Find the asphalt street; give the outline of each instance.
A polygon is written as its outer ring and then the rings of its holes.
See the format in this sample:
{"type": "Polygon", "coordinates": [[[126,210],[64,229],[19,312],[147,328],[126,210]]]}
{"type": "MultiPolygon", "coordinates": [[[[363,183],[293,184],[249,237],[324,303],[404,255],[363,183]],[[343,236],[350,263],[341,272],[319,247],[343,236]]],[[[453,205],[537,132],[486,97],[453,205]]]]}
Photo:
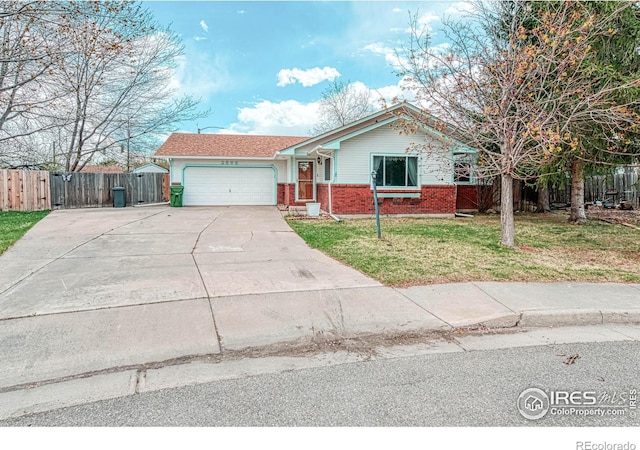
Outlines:
{"type": "Polygon", "coordinates": [[[556,391],[592,391],[605,403],[612,403],[634,389],[640,390],[640,359],[640,341],[562,344],[381,359],[226,380],[186,387],[151,392],[32,415],[0,422],[2,426],[386,426],[609,426],[640,426],[640,411],[633,411],[625,406],[623,416],[548,415],[538,420],[528,420],[521,416],[516,406],[518,397],[523,390],[532,387],[556,391]],[[578,355],[572,364],[565,364],[573,355],[578,355]]]}

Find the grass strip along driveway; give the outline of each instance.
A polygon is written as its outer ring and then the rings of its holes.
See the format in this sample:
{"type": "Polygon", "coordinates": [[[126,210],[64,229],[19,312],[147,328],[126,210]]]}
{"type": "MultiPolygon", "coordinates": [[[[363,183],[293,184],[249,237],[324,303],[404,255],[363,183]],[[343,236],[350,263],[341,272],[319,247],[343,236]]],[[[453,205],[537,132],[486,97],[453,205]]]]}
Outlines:
{"type": "Polygon", "coordinates": [[[20,212],[16,211],[0,211],[0,254],[4,253],[8,248],[25,234],[30,228],[47,215],[49,211],[20,212]]]}
{"type": "Polygon", "coordinates": [[[386,285],[402,286],[471,281],[566,281],[599,282],[640,282],[640,231],[593,220],[581,226],[568,224],[566,214],[555,213],[544,215],[521,215],[516,218],[516,234],[517,250],[501,247],[499,215],[478,215],[473,218],[441,219],[382,219],[382,240],[377,240],[374,220],[365,219],[336,222],[329,220],[289,220],[289,224],[308,244],[378,280],[386,285]]]}

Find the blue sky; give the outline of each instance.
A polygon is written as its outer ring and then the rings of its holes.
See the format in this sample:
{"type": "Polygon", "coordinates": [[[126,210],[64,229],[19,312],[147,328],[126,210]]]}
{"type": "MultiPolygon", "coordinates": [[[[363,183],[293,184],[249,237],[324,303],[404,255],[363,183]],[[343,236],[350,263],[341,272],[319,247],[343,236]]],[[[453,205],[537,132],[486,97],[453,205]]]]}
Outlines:
{"type": "Polygon", "coordinates": [[[282,2],[204,1],[194,2],[172,1],[144,2],[160,23],[168,25],[182,37],[186,55],[179,63],[173,82],[178,91],[201,98],[203,108],[211,108],[211,116],[193,123],[182,123],[181,131],[195,132],[197,127],[217,126],[225,129],[209,129],[202,132],[226,132],[260,134],[307,135],[317,116],[317,102],[321,93],[332,80],[355,83],[361,89],[370,89],[374,100],[384,97],[388,100],[403,93],[393,67],[394,59],[393,50],[407,41],[409,11],[419,14],[422,24],[433,31],[433,45],[443,45],[443,36],[438,31],[442,15],[457,16],[469,6],[466,2],[369,1],[335,2],[286,1],[282,2]]]}

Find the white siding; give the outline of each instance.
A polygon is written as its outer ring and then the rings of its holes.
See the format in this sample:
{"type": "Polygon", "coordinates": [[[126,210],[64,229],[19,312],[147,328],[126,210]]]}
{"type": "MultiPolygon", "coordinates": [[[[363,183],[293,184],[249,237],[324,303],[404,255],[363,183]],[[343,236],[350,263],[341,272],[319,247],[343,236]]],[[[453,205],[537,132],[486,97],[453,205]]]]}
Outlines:
{"type": "Polygon", "coordinates": [[[451,150],[447,145],[423,132],[418,132],[411,135],[400,134],[388,124],[342,142],[340,148],[336,153],[337,176],[334,182],[340,184],[370,184],[372,165],[372,154],[396,154],[407,155],[406,151],[412,143],[421,144],[432,144],[432,149],[428,152],[421,153],[419,161],[420,173],[420,184],[425,185],[452,185],[451,150]]]}
{"type": "Polygon", "coordinates": [[[168,170],[164,169],[161,167],[156,166],[152,165],[146,165],[137,168],[132,171],[134,173],[168,173],[168,170]]]}
{"type": "Polygon", "coordinates": [[[222,160],[206,159],[174,159],[171,165],[171,182],[183,182],[182,177],[184,165],[204,165],[223,166],[231,164],[239,166],[260,166],[267,167],[274,166],[277,170],[278,183],[287,183],[287,169],[285,160],[239,160],[230,158],[222,160]]]}

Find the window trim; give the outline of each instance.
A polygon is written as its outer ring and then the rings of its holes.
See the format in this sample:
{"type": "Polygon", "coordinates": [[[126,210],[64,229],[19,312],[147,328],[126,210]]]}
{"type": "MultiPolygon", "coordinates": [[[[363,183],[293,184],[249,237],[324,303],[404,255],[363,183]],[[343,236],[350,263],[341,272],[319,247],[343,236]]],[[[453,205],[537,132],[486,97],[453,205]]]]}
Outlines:
{"type": "Polygon", "coordinates": [[[453,153],[452,170],[452,182],[457,185],[472,185],[476,183],[474,175],[473,170],[469,171],[468,178],[470,179],[467,181],[461,181],[457,179],[456,168],[456,164],[464,164],[468,165],[472,169],[473,167],[473,161],[468,159],[470,153],[466,152],[461,152],[459,153],[453,153]]]}
{"type": "Polygon", "coordinates": [[[330,167],[333,165],[332,160],[332,158],[326,157],[324,157],[322,161],[323,169],[322,167],[323,173],[323,181],[326,182],[331,182],[333,178],[333,167],[330,167]],[[326,177],[327,173],[327,167],[329,171],[329,178],[326,177]]]}
{"type": "MultiPolygon", "coordinates": [[[[416,186],[407,185],[408,179],[408,165],[405,161],[405,186],[392,186],[378,185],[377,189],[387,190],[420,191],[421,185],[420,158],[418,154],[394,153],[371,153],[370,164],[370,168],[371,168],[369,176],[371,178],[371,172],[374,170],[374,161],[375,157],[380,157],[384,158],[389,157],[396,157],[405,158],[406,162],[410,158],[414,158],[416,161],[417,174],[416,172],[416,186]]],[[[385,174],[385,164],[383,160],[383,181],[385,174]]],[[[370,184],[371,189],[373,189],[373,180],[371,179],[370,184]]]]}

